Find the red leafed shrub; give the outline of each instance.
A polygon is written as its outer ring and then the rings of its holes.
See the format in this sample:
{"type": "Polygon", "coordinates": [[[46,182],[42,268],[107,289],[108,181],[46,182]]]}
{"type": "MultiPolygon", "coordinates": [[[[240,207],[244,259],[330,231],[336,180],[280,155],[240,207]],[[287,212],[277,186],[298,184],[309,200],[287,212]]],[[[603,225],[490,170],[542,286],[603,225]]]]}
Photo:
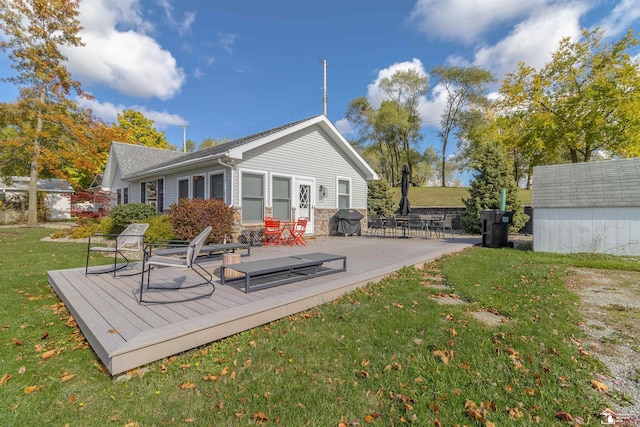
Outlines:
{"type": "Polygon", "coordinates": [[[221,200],[186,199],[182,199],[171,205],[168,214],[177,239],[187,240],[191,240],[197,236],[202,230],[208,226],[212,226],[212,231],[206,243],[222,243],[227,236],[231,233],[233,222],[233,209],[228,206],[221,200]]]}

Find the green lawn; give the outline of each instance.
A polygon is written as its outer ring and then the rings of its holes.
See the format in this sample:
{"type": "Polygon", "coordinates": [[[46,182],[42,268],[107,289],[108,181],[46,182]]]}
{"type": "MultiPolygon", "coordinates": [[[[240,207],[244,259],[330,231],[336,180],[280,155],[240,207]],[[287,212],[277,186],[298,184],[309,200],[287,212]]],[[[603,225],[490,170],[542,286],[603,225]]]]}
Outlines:
{"type": "MultiPolygon", "coordinates": [[[[454,207],[458,206],[463,207],[462,199],[465,199],[469,197],[468,189],[465,187],[410,187],[408,197],[412,206],[439,207],[454,207]]],[[[519,193],[523,206],[531,205],[531,190],[520,189],[519,193]]],[[[399,202],[401,195],[400,188],[393,188],[394,196],[394,200],[399,202]]]]}
{"type": "Polygon", "coordinates": [[[382,282],[369,285],[334,302],[149,365],[116,378],[108,376],[47,283],[46,270],[84,266],[85,244],[41,242],[51,229],[0,228],[0,268],[2,272],[0,330],[0,425],[141,426],[185,425],[204,426],[254,425],[313,426],[387,426],[408,424],[430,426],[438,421],[445,425],[570,425],[556,418],[559,412],[583,419],[586,425],[596,425],[603,400],[591,386],[592,371],[605,369],[573,343],[581,339],[576,295],[568,290],[561,279],[569,265],[638,270],[638,261],[619,257],[550,255],[515,249],[473,248],[427,265],[424,269],[406,268],[382,282]],[[477,322],[469,312],[485,308],[507,316],[509,321],[493,327],[477,322]],[[442,292],[454,293],[470,305],[438,306],[430,296],[442,292]],[[443,280],[453,288],[446,292],[432,287],[443,280]]]}

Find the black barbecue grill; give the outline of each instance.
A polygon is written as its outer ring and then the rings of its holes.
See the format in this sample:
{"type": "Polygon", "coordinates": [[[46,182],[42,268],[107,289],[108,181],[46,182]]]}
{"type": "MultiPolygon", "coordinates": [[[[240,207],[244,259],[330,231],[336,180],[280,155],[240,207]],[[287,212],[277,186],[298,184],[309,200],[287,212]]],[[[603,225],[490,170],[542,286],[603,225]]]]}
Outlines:
{"type": "Polygon", "coordinates": [[[333,218],[335,225],[337,234],[346,236],[349,235],[361,235],[361,219],[364,217],[361,213],[354,209],[341,209],[336,212],[333,218]]]}

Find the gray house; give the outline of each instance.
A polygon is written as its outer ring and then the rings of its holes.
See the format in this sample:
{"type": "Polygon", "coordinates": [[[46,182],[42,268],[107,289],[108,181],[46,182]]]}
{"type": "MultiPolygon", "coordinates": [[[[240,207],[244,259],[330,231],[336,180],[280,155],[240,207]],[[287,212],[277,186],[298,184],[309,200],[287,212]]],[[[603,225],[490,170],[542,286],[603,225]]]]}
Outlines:
{"type": "Polygon", "coordinates": [[[111,192],[114,204],[139,202],[153,204],[161,213],[181,198],[221,199],[236,210],[239,229],[259,228],[266,216],[289,220],[307,216],[310,220],[306,230],[308,234],[324,235],[332,234],[331,216],[340,208],[355,209],[366,215],[368,181],[379,178],[373,170],[324,115],[319,115],[191,153],[183,153],[116,142],[112,144],[101,187],[111,192]]]}
{"type": "Polygon", "coordinates": [[[534,167],[532,193],[534,250],[542,252],[571,253],[585,252],[590,253],[603,253],[623,255],[640,255],[640,158],[625,159],[534,167]]]}

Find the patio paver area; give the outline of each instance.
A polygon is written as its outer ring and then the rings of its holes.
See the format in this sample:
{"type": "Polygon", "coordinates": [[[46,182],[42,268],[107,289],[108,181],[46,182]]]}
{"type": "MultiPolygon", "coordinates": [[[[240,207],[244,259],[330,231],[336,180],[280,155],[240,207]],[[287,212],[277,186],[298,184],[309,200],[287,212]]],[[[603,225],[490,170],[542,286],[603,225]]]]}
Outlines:
{"type": "MultiPolygon", "coordinates": [[[[207,344],[243,331],[331,301],[356,288],[377,280],[405,266],[420,264],[479,243],[480,238],[428,239],[409,239],[366,237],[331,237],[307,239],[307,246],[256,247],[242,261],[257,260],[315,252],[322,252],[347,256],[347,271],[252,292],[244,293],[244,280],[229,281],[223,286],[216,277],[216,291],[211,297],[182,303],[158,304],[138,304],[140,275],[114,278],[109,274],[84,276],[84,265],[74,269],[49,271],[49,282],[71,313],[93,349],[112,375],[118,374],[154,361],[207,344]]],[[[152,273],[152,280],[182,280],[192,273],[173,269],[160,269],[152,273]]],[[[218,257],[206,261],[207,268],[217,274],[222,259],[218,257]]],[[[181,291],[174,291],[179,298],[181,291]]],[[[132,268],[140,268],[139,263],[132,268]]]]}

